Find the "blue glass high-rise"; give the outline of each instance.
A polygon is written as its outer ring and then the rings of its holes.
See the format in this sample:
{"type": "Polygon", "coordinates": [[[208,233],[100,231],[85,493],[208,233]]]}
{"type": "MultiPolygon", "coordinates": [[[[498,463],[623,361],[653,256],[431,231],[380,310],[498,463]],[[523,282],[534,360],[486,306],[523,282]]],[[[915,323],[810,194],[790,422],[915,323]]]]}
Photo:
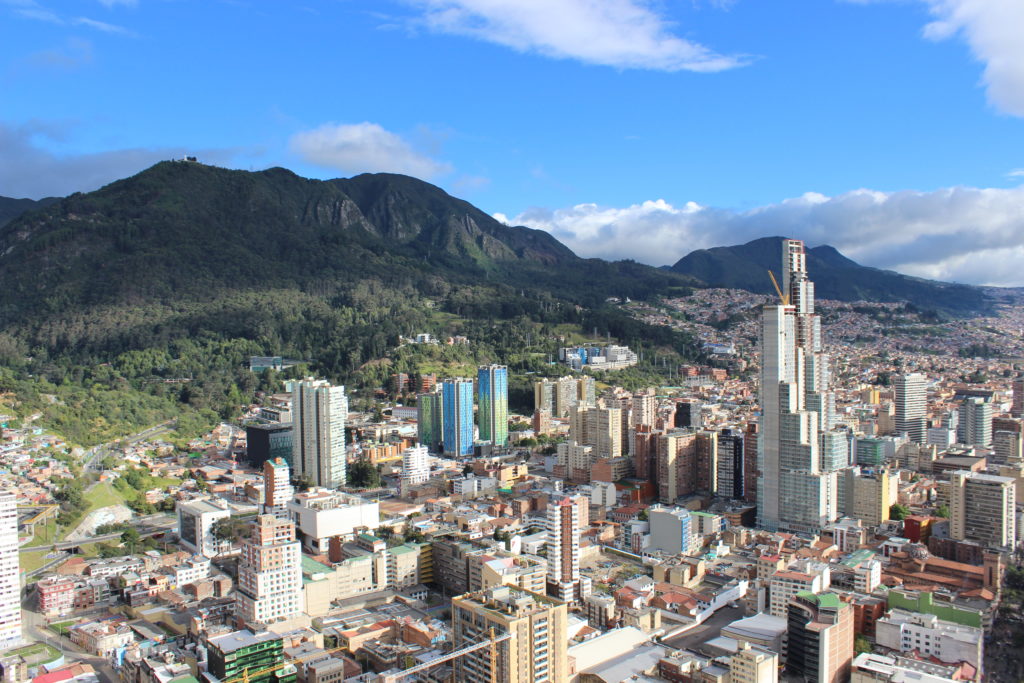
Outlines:
{"type": "Polygon", "coordinates": [[[473,383],[472,379],[457,378],[444,380],[442,387],[442,402],[443,416],[442,425],[444,454],[455,457],[472,455],[474,440],[473,405],[473,383]]]}

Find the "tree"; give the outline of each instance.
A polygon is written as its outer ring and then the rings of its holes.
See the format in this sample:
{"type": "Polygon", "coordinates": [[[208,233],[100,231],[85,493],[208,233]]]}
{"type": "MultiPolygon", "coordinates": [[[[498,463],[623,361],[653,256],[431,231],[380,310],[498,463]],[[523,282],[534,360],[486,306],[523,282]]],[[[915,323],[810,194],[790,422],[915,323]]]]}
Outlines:
{"type": "Polygon", "coordinates": [[[870,653],[872,650],[872,646],[869,640],[862,635],[857,635],[854,644],[855,654],[870,653]]]}
{"type": "Polygon", "coordinates": [[[910,510],[907,506],[897,503],[891,506],[889,511],[891,519],[901,521],[905,519],[910,514],[910,510]]]}
{"type": "Polygon", "coordinates": [[[132,544],[136,543],[140,540],[141,536],[135,528],[131,527],[125,529],[121,535],[121,542],[125,544],[132,544]]]}
{"type": "Polygon", "coordinates": [[[353,487],[360,488],[379,488],[382,482],[379,470],[369,460],[361,459],[351,465],[348,470],[348,484],[353,487]]]}
{"type": "Polygon", "coordinates": [[[936,508],[935,514],[937,517],[944,518],[949,518],[949,510],[948,505],[944,504],[936,508]]]}
{"type": "Polygon", "coordinates": [[[298,492],[306,491],[314,486],[314,481],[307,473],[302,475],[293,477],[291,482],[298,492]]]}
{"type": "Polygon", "coordinates": [[[376,531],[376,535],[383,540],[387,540],[394,535],[394,531],[392,527],[388,526],[379,526],[376,531]]]}
{"type": "Polygon", "coordinates": [[[639,512],[638,519],[641,521],[648,521],[649,517],[648,512],[645,508],[639,512]]]}

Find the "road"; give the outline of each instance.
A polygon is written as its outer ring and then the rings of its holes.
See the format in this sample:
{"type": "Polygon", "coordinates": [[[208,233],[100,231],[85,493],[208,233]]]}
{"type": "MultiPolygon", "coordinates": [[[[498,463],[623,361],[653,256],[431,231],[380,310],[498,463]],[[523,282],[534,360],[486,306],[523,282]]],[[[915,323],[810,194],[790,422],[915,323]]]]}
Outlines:
{"type": "MultiPolygon", "coordinates": [[[[176,517],[161,514],[133,519],[131,524],[139,533],[143,537],[151,536],[174,530],[177,523],[176,517]]],[[[122,531],[110,533],[86,538],[60,542],[53,546],[58,550],[67,550],[88,543],[102,542],[121,538],[122,531]]]]}
{"type": "Polygon", "coordinates": [[[745,616],[743,607],[733,608],[725,605],[703,623],[677,636],[664,640],[664,644],[675,649],[689,649],[719,636],[722,628],[745,616]]]}
{"type": "MultiPolygon", "coordinates": [[[[40,642],[46,643],[64,654],[66,664],[79,663],[86,663],[92,665],[101,681],[113,683],[119,680],[119,676],[109,660],[83,652],[79,647],[71,642],[69,638],[61,636],[47,628],[48,620],[41,614],[35,610],[35,592],[25,595],[22,601],[22,630],[25,643],[40,642]]],[[[100,609],[91,611],[82,615],[91,614],[98,616],[107,610],[100,609]]]]}
{"type": "Polygon", "coordinates": [[[91,469],[98,471],[103,469],[97,465],[104,457],[112,452],[113,446],[123,441],[134,443],[151,439],[173,430],[176,425],[176,420],[170,420],[161,424],[149,428],[126,438],[96,446],[88,451],[83,461],[83,468],[87,471],[91,469]]]}

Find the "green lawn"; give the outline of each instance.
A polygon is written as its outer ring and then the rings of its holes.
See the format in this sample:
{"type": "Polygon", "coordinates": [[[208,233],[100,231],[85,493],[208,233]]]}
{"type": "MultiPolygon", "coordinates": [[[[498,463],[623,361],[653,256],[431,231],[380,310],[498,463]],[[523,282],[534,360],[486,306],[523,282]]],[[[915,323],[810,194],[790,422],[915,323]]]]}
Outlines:
{"type": "Polygon", "coordinates": [[[32,571],[44,565],[48,560],[45,556],[49,553],[49,548],[36,551],[30,551],[22,550],[19,555],[20,568],[25,571],[32,571]]]}
{"type": "Polygon", "coordinates": [[[83,518],[90,513],[99,508],[115,505],[124,504],[125,498],[108,482],[100,482],[91,490],[85,494],[85,499],[89,502],[89,506],[86,510],[83,518]]]}
{"type": "Polygon", "coordinates": [[[25,659],[31,666],[51,662],[57,659],[61,656],[59,651],[52,646],[46,643],[37,643],[6,652],[5,655],[19,655],[25,659]]]}
{"type": "Polygon", "coordinates": [[[179,486],[183,480],[171,477],[153,477],[151,481],[152,488],[159,488],[163,489],[170,486],[179,486]]]}
{"type": "Polygon", "coordinates": [[[68,621],[49,623],[48,628],[59,635],[66,635],[70,626],[76,624],[75,620],[68,620],[68,621]]]}

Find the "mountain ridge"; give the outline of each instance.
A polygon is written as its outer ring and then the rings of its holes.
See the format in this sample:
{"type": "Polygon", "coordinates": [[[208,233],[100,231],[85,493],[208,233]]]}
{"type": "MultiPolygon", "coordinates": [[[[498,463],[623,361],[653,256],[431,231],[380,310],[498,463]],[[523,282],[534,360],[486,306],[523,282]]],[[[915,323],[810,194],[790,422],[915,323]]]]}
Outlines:
{"type": "MultiPolygon", "coordinates": [[[[858,264],[830,245],[807,248],[807,270],[818,298],[851,301],[907,302],[924,309],[939,310],[957,315],[989,312],[993,303],[981,288],[963,284],[934,281],[858,264]]],[[[707,286],[742,289],[761,294],[773,294],[774,290],[767,272],[771,269],[778,278],[782,260],[781,235],[756,239],[744,244],[694,250],[669,267],[671,271],[695,278],[707,286]]]]}

